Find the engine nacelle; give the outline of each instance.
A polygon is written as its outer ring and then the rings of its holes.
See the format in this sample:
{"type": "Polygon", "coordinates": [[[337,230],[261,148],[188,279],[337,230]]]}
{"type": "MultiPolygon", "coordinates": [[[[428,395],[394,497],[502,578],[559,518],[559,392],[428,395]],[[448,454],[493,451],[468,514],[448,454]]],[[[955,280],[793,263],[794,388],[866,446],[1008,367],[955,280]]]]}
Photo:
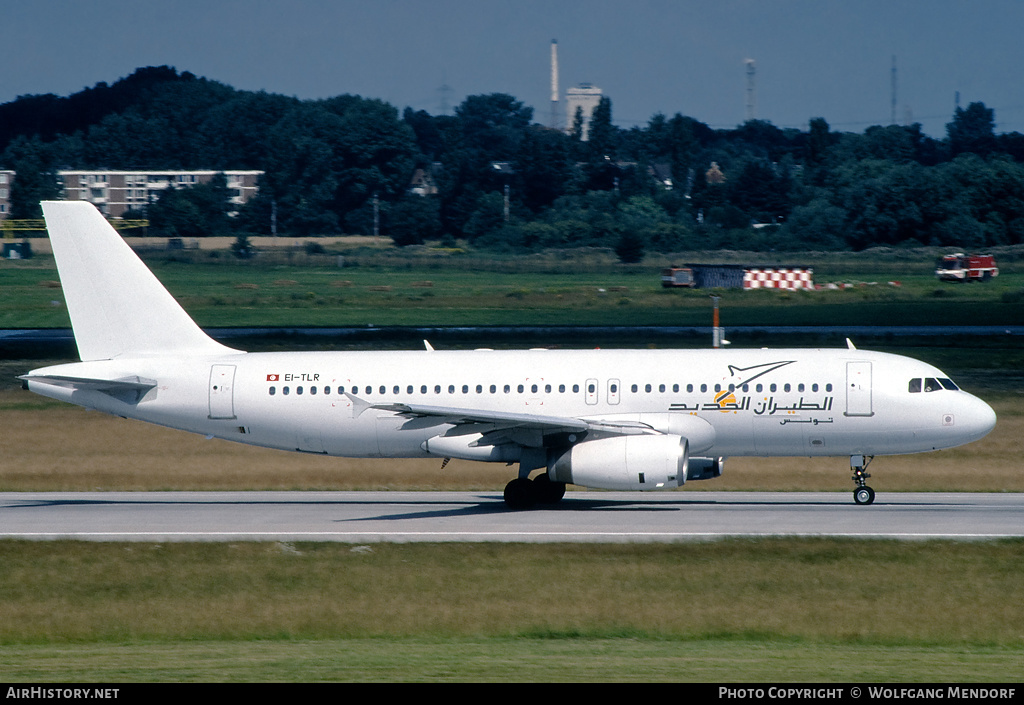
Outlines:
{"type": "Polygon", "coordinates": [[[702,457],[691,457],[689,460],[686,479],[690,481],[712,479],[720,477],[723,471],[725,459],[724,457],[716,457],[712,458],[702,457]]]}
{"type": "Polygon", "coordinates": [[[549,464],[549,477],[554,481],[594,488],[617,490],[654,490],[678,487],[686,481],[689,456],[688,440],[678,435],[635,435],[615,437],[583,442],[556,456],[549,464]]]}
{"type": "Polygon", "coordinates": [[[433,455],[474,461],[495,462],[518,462],[521,458],[521,448],[513,444],[491,445],[487,444],[478,445],[483,438],[481,433],[451,436],[440,435],[429,439],[422,444],[420,448],[433,455]]]}

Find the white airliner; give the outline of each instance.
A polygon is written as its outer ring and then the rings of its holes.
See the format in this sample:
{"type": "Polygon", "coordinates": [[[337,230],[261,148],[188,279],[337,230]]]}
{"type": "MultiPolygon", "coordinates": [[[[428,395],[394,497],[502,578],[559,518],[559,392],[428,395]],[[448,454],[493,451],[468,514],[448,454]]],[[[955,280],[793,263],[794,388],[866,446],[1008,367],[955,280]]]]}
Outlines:
{"type": "Polygon", "coordinates": [[[518,476],[505,487],[505,503],[516,508],[561,500],[567,484],[618,490],[655,490],[719,476],[728,456],[849,456],[856,504],[871,504],[875,498],[864,471],[874,456],[932,451],[979,440],[993,429],[997,416],[985,402],[960,389],[936,367],[905,357],[855,349],[793,349],[441,351],[430,348],[414,351],[253,353],[228,348],[204,334],[92,204],[83,202],[45,202],[43,209],[81,361],[34,370],[21,378],[30,391],[92,409],[219,438],[278,449],[347,457],[468,459],[519,465],[518,476]]]}

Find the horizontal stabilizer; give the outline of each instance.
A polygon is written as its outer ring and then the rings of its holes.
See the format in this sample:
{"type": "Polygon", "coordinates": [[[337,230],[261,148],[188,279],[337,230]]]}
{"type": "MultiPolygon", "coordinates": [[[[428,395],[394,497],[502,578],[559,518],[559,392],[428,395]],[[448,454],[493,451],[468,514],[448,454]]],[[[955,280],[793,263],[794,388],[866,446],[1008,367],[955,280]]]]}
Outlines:
{"type": "Polygon", "coordinates": [[[67,376],[49,375],[29,375],[18,376],[23,381],[23,385],[27,390],[30,383],[45,384],[75,390],[84,390],[100,392],[119,400],[131,404],[138,403],[147,392],[157,386],[157,381],[134,376],[113,380],[67,376]]]}

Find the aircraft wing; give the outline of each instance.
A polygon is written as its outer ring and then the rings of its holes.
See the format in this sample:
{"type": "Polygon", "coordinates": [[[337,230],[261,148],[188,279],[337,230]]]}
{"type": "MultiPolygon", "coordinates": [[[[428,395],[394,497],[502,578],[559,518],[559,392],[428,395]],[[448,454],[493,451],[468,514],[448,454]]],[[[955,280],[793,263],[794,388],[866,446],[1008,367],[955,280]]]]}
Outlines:
{"type": "Polygon", "coordinates": [[[613,435],[633,435],[659,433],[648,425],[638,421],[587,419],[576,417],[563,417],[540,414],[525,414],[399,402],[375,404],[350,394],[345,394],[353,402],[356,416],[369,409],[389,411],[408,417],[431,417],[442,423],[470,426],[485,425],[492,431],[517,429],[539,431],[543,433],[569,433],[600,432],[613,435]]]}

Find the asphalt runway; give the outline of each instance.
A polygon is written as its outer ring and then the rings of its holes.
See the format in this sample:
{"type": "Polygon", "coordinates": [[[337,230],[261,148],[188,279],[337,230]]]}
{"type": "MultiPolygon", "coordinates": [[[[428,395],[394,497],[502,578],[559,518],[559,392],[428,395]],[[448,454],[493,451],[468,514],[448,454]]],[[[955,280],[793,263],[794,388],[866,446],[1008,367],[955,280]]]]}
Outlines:
{"type": "Polygon", "coordinates": [[[1024,493],[879,493],[873,506],[855,506],[850,493],[777,493],[685,491],[661,493],[613,492],[569,492],[559,505],[523,511],[507,510],[499,492],[366,492],[174,492],[0,493],[0,538],[47,540],[65,539],[111,541],[332,541],[356,543],[393,542],[585,542],[624,543],[697,541],[736,537],[822,536],[910,540],[940,539],[983,540],[1024,536],[1024,493]]]}

